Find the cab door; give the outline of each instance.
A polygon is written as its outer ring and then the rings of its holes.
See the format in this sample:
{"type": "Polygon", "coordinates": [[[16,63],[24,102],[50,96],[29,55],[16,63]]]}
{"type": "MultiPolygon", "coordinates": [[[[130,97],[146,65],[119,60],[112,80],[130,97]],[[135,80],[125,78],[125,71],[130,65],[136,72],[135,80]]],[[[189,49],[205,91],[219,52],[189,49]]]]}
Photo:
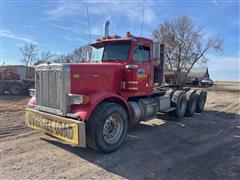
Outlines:
{"type": "Polygon", "coordinates": [[[153,89],[152,76],[152,69],[150,58],[150,54],[151,50],[149,46],[142,44],[136,44],[135,47],[133,57],[133,64],[136,65],[137,69],[136,70],[136,77],[138,84],[138,88],[137,92],[140,94],[144,94],[147,95],[151,94],[153,89]]]}

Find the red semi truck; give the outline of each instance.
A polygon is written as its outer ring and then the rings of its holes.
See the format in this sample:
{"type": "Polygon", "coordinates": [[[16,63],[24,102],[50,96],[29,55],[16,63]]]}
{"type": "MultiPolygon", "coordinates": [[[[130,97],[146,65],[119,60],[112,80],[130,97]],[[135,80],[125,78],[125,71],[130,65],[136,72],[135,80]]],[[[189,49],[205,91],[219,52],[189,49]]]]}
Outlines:
{"type": "Polygon", "coordinates": [[[186,116],[192,116],[195,112],[199,113],[203,111],[206,99],[207,93],[201,90],[192,90],[180,88],[171,88],[155,89],[154,83],[162,84],[163,80],[163,46],[143,37],[135,37],[128,32],[126,37],[115,36],[113,37],[109,36],[107,26],[107,30],[103,39],[98,39],[95,43],[91,44],[92,50],[91,63],[48,64],[44,64],[36,66],[35,83],[35,89],[31,90],[32,97],[27,106],[25,118],[27,127],[39,130],[80,147],[87,147],[107,153],[117,150],[121,145],[126,137],[129,126],[141,121],[145,121],[157,117],[157,113],[168,113],[179,118],[186,116]]]}

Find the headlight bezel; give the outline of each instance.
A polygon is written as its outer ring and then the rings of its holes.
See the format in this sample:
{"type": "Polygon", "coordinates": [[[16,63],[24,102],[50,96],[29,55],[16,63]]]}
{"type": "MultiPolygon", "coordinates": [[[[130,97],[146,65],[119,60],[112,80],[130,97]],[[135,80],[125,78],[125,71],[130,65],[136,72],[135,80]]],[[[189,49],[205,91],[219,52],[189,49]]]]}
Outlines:
{"type": "Polygon", "coordinates": [[[90,97],[85,95],[73,94],[69,93],[68,96],[68,103],[71,104],[75,104],[79,105],[82,104],[86,104],[90,103],[90,97]]]}

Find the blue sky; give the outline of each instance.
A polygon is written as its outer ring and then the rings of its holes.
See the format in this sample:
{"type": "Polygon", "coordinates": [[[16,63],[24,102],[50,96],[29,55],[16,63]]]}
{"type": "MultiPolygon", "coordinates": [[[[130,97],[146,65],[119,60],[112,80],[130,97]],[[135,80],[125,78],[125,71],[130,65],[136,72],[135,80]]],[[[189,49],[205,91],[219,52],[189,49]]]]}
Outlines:
{"type": "MultiPolygon", "coordinates": [[[[88,6],[91,31],[91,42],[94,42],[96,38],[102,37],[103,24],[106,20],[110,20],[110,33],[124,36],[128,30],[135,35],[140,37],[141,31],[142,7],[143,1],[62,1],[48,0],[44,1],[34,0],[1,0],[1,40],[2,44],[1,51],[1,59],[0,63],[11,64],[21,64],[22,57],[19,49],[26,43],[33,42],[37,44],[39,54],[43,51],[49,50],[57,54],[66,54],[72,52],[74,48],[78,47],[89,42],[87,14],[87,8],[88,6]]],[[[203,26],[206,33],[211,36],[220,35],[224,41],[224,52],[220,54],[209,54],[209,59],[208,66],[211,77],[215,80],[240,80],[240,72],[239,43],[240,39],[239,34],[239,13],[240,5],[239,1],[222,1],[218,0],[188,1],[169,0],[155,1],[151,1],[145,0],[145,8],[143,28],[143,36],[150,38],[152,37],[152,32],[161,22],[184,15],[190,16],[196,25],[203,26]]]]}

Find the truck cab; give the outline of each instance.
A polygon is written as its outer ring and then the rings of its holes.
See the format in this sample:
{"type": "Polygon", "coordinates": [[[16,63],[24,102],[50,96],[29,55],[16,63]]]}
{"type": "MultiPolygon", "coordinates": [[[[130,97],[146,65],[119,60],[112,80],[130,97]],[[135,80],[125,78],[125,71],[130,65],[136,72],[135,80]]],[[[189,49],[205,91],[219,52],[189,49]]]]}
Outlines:
{"type": "Polygon", "coordinates": [[[166,112],[173,111],[177,117],[182,117],[186,114],[188,106],[192,107],[190,115],[194,113],[198,104],[202,106],[197,109],[202,112],[206,99],[206,93],[200,93],[198,100],[195,92],[187,93],[179,90],[159,91],[154,90],[154,82],[158,79],[164,78],[155,78],[154,74],[163,77],[163,59],[161,59],[161,46],[146,38],[140,37],[136,37],[127,32],[126,37],[113,36],[105,35],[103,39],[99,39],[94,43],[90,45],[92,49],[90,62],[86,63],[52,64],[43,64],[36,67],[36,76],[35,89],[31,93],[33,96],[27,105],[26,114],[26,125],[31,128],[40,130],[66,141],[81,147],[87,146],[103,152],[112,152],[118,149],[124,140],[129,126],[140,121],[156,118],[158,112],[166,112]],[[191,100],[194,104],[187,105],[191,100]]]}

